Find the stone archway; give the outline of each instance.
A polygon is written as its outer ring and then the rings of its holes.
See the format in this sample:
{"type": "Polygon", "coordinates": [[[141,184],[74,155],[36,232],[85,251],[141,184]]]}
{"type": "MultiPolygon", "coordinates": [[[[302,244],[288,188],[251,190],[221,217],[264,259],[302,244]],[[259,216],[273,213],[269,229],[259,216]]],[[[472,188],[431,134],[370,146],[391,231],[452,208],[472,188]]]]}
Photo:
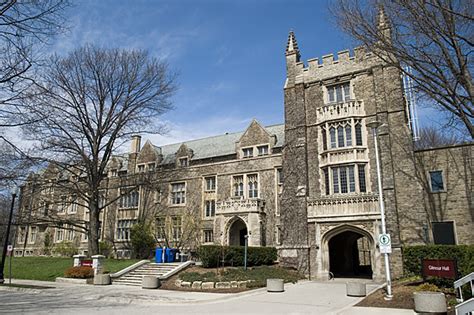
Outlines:
{"type": "Polygon", "coordinates": [[[241,219],[239,218],[234,221],[231,224],[229,228],[228,233],[229,245],[240,246],[244,246],[245,244],[245,237],[247,234],[247,226],[245,222],[241,219]]]}
{"type": "Polygon", "coordinates": [[[367,278],[372,279],[374,267],[373,246],[373,239],[370,234],[363,230],[353,226],[345,225],[329,231],[325,237],[328,259],[327,269],[336,277],[344,277],[367,278]]]}

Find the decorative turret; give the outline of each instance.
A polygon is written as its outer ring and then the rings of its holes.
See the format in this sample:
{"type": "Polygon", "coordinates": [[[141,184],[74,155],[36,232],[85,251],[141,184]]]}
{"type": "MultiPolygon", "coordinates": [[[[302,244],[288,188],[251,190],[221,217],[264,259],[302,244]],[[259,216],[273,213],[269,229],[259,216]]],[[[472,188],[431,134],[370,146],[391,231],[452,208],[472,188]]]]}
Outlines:
{"type": "Polygon", "coordinates": [[[299,62],[300,60],[300,54],[297,42],[293,31],[290,31],[289,33],[288,40],[286,48],[286,56],[292,55],[296,55],[296,62],[299,62]]]}
{"type": "Polygon", "coordinates": [[[286,86],[294,84],[295,78],[303,68],[303,63],[300,62],[300,53],[296,39],[293,31],[289,32],[288,40],[286,48],[286,59],[287,77],[287,81],[286,86]]]}
{"type": "Polygon", "coordinates": [[[385,39],[390,41],[391,37],[391,27],[389,19],[386,14],[383,6],[381,5],[380,4],[377,19],[377,27],[378,31],[385,39]]]}

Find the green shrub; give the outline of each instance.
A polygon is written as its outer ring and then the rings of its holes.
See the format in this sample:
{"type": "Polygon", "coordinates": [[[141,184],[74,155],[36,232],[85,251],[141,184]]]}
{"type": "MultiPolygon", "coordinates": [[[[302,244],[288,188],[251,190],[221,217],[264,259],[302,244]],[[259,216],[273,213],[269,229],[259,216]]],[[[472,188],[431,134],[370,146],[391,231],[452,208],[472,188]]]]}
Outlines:
{"type": "Polygon", "coordinates": [[[78,252],[78,247],[73,244],[72,242],[68,241],[62,241],[53,248],[53,252],[58,255],[68,257],[72,257],[72,256],[77,254],[78,252]]]}
{"type": "Polygon", "coordinates": [[[423,283],[416,287],[415,291],[422,291],[437,292],[441,292],[440,288],[434,284],[428,283],[423,283]]]}
{"type": "Polygon", "coordinates": [[[84,266],[80,266],[76,267],[71,267],[66,270],[64,274],[66,278],[77,278],[82,279],[93,278],[94,276],[94,272],[93,268],[84,266]]]}
{"type": "MultiPolygon", "coordinates": [[[[419,246],[408,246],[403,248],[403,263],[406,276],[407,275],[422,275],[422,259],[456,259],[458,270],[458,276],[461,277],[466,275],[474,271],[474,245],[423,245],[419,246]]],[[[453,281],[449,279],[432,278],[430,282],[442,287],[453,287],[453,281]]]]}
{"type": "Polygon", "coordinates": [[[180,274],[179,278],[184,281],[191,282],[197,281],[210,282],[216,282],[220,280],[214,272],[199,273],[197,272],[185,272],[181,274],[180,274]]]}
{"type": "Polygon", "coordinates": [[[156,242],[152,232],[151,225],[144,223],[138,223],[133,225],[131,229],[131,242],[136,258],[143,259],[149,258],[154,248],[155,248],[156,242]]]}
{"type": "Polygon", "coordinates": [[[109,258],[113,248],[111,244],[107,242],[103,241],[102,241],[100,242],[99,243],[99,253],[107,258],[109,258]]]}
{"type": "MultiPolygon", "coordinates": [[[[228,266],[244,266],[244,246],[229,246],[207,245],[198,247],[198,256],[202,263],[202,266],[206,268],[211,268],[221,266],[224,259],[224,264],[228,266]]],[[[247,266],[272,265],[277,258],[277,250],[273,247],[248,247],[247,258],[247,266]]]]}
{"type": "Polygon", "coordinates": [[[224,272],[217,274],[213,272],[197,273],[199,272],[184,272],[179,275],[181,280],[190,282],[199,281],[209,282],[228,281],[244,281],[253,280],[246,285],[250,288],[263,287],[266,285],[266,280],[270,278],[278,278],[283,279],[285,283],[291,282],[295,283],[300,279],[304,279],[304,277],[295,271],[277,267],[275,266],[260,266],[256,267],[251,267],[246,270],[241,267],[231,268],[233,267],[226,268],[224,272]]]}

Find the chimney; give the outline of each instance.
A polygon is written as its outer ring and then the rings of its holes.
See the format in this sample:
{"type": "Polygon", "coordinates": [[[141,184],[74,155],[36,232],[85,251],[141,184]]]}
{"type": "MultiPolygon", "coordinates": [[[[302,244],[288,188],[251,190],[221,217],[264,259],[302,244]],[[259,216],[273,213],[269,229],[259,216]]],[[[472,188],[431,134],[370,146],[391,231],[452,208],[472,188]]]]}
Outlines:
{"type": "Polygon", "coordinates": [[[141,136],[139,135],[134,135],[132,136],[131,147],[131,152],[129,153],[139,153],[141,146],[141,136]]]}

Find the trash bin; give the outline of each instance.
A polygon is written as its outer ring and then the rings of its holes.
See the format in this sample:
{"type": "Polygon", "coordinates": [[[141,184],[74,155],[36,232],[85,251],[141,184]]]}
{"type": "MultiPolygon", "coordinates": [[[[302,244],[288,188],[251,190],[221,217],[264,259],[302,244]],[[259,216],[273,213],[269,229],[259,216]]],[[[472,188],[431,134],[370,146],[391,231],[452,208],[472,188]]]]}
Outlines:
{"type": "Polygon", "coordinates": [[[171,248],[167,248],[165,249],[164,262],[169,263],[167,262],[171,262],[173,261],[171,255],[171,248]]]}
{"type": "Polygon", "coordinates": [[[178,250],[179,249],[172,248],[171,251],[171,261],[169,262],[174,262],[179,261],[178,250]]]}
{"type": "Polygon", "coordinates": [[[163,260],[163,248],[159,247],[160,248],[156,248],[155,255],[155,262],[157,263],[161,263],[165,262],[163,260]]]}
{"type": "Polygon", "coordinates": [[[177,249],[173,248],[168,248],[166,254],[167,258],[167,262],[175,262],[175,258],[177,253],[177,249]]]}

